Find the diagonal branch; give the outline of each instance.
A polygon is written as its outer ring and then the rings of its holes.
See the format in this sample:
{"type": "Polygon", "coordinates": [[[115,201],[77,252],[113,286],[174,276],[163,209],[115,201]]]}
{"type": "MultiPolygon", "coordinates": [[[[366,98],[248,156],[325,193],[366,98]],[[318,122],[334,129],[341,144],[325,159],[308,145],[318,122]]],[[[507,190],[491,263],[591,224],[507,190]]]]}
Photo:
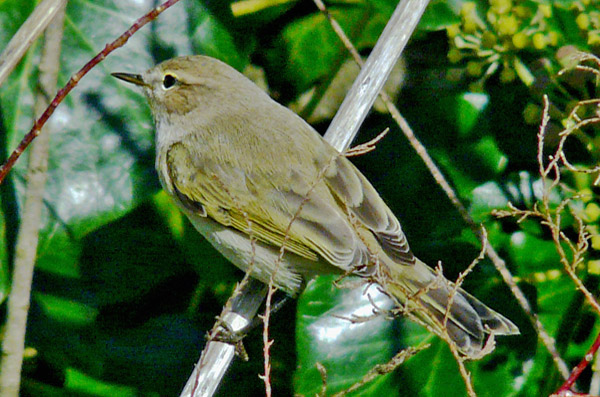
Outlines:
{"type": "Polygon", "coordinates": [[[28,18],[13,37],[0,55],[0,87],[31,45],[44,31],[53,20],[57,13],[64,8],[67,0],[45,0],[39,3],[28,18]]]}
{"type": "MultiPolygon", "coordinates": [[[[344,113],[353,115],[352,122],[345,121],[344,117],[338,117],[332,121],[325,137],[335,148],[342,153],[348,148],[372,104],[375,100],[380,89],[387,76],[394,65],[406,43],[410,37],[428,2],[423,0],[409,0],[400,2],[395,13],[396,17],[393,24],[391,20],[387,24],[393,28],[387,28],[384,32],[392,30],[394,34],[382,34],[376,46],[387,49],[388,54],[385,58],[385,62],[370,61],[371,67],[364,70],[359,77],[361,79],[360,88],[349,92],[344,103],[340,109],[345,108],[344,113]],[[363,117],[353,117],[363,112],[363,117]]],[[[180,396],[212,396],[214,392],[210,393],[192,393],[192,389],[186,389],[180,396]]],[[[218,372],[223,373],[233,360],[232,353],[229,360],[214,364],[220,366],[218,372]]],[[[232,348],[222,343],[221,349],[212,351],[211,355],[218,355],[232,348]]],[[[206,372],[218,370],[210,366],[204,366],[198,376],[203,376],[206,372]]],[[[374,53],[369,58],[377,58],[374,53]]],[[[216,390],[218,383],[212,390],[216,390]]],[[[239,299],[245,299],[242,295],[239,299]]],[[[213,378],[210,382],[216,382],[213,378]]],[[[267,376],[264,381],[268,382],[267,376]]],[[[268,371],[264,372],[268,376],[268,371]]]]}
{"type": "MultiPolygon", "coordinates": [[[[460,214],[463,219],[470,227],[479,240],[485,243],[486,253],[496,268],[524,311],[529,317],[540,339],[551,355],[562,376],[566,379],[569,375],[568,367],[557,351],[554,339],[550,336],[532,308],[529,302],[522,291],[517,285],[514,278],[508,269],[505,262],[498,254],[483,234],[481,229],[474,221],[452,187],[427,151],[425,147],[418,139],[407,122],[385,92],[381,90],[379,94],[391,115],[407,138],[412,147],[421,158],[436,182],[442,189],[460,214]]],[[[347,47],[354,59],[361,68],[366,67],[356,50],[341,28],[330,15],[326,13],[332,24],[333,29],[347,47]]],[[[320,0],[314,0],[322,11],[327,12],[320,0]]]]}
{"type": "Polygon", "coordinates": [[[113,51],[121,47],[128,41],[130,37],[142,27],[153,20],[164,11],[180,0],[167,0],[162,4],[153,9],[145,15],[140,18],[125,32],[112,42],[106,45],[104,49],[87,63],[75,74],[70,79],[67,83],[56,95],[44,112],[36,121],[31,129],[25,136],[4,164],[0,168],[0,184],[22,154],[30,144],[41,132],[43,126],[54,112],[57,107],[64,99],[68,94],[87,73],[113,51]]]}

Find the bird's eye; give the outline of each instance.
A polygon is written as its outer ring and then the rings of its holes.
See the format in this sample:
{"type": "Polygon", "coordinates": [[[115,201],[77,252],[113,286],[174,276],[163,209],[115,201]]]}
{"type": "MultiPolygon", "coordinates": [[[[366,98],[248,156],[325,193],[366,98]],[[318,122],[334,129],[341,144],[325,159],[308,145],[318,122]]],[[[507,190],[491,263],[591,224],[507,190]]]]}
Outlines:
{"type": "Polygon", "coordinates": [[[163,81],[163,85],[164,89],[169,89],[174,86],[177,82],[177,80],[174,76],[170,74],[166,74],[164,77],[163,81]]]}

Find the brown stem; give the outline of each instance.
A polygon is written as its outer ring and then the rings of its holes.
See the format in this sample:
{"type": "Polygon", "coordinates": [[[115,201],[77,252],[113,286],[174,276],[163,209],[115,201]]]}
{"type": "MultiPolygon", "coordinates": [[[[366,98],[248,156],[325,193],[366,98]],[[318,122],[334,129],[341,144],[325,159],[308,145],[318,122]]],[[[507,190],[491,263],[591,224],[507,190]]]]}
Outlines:
{"type": "Polygon", "coordinates": [[[33,140],[41,133],[41,129],[48,119],[54,112],[57,106],[63,101],[66,96],[77,84],[79,80],[83,77],[95,66],[114,50],[124,45],[132,35],[149,22],[153,20],[164,11],[180,0],[167,0],[140,18],[125,32],[112,42],[106,45],[104,49],[81,68],[78,72],[73,75],[67,83],[57,94],[41,116],[36,121],[31,129],[25,136],[0,169],[0,185],[20,156],[33,140]]]}
{"type": "Polygon", "coordinates": [[[571,389],[574,384],[584,370],[589,364],[593,359],[596,353],[600,347],[600,335],[599,333],[594,342],[584,357],[580,362],[572,371],[569,377],[563,384],[554,394],[558,396],[577,395],[572,392],[571,389]]]}

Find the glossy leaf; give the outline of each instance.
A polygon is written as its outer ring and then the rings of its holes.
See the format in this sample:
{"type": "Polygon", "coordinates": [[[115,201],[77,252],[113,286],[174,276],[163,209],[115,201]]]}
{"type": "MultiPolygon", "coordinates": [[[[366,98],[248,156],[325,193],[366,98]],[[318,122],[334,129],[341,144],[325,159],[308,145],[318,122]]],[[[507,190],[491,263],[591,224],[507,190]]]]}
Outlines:
{"type": "MultiPolygon", "coordinates": [[[[298,365],[295,376],[296,391],[305,395],[314,395],[320,391],[322,385],[321,376],[316,366],[319,362],[327,370],[327,393],[335,393],[346,389],[358,382],[374,365],[386,363],[395,353],[396,344],[392,324],[381,316],[361,323],[351,323],[353,317],[366,317],[373,314],[374,307],[368,298],[369,294],[377,306],[383,309],[389,306],[390,301],[373,287],[366,291],[362,288],[355,288],[350,290],[340,289],[333,284],[334,277],[320,277],[309,285],[302,295],[298,303],[297,336],[298,365]]],[[[363,393],[382,393],[387,394],[395,392],[391,373],[364,387],[363,393]]]]}

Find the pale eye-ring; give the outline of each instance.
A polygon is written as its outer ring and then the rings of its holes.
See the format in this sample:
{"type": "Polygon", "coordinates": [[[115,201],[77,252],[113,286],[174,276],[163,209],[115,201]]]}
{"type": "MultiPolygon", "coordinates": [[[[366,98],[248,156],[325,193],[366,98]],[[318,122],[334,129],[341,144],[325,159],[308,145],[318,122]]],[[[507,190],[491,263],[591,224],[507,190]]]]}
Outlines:
{"type": "Polygon", "coordinates": [[[166,91],[167,90],[173,87],[177,82],[177,81],[176,77],[171,74],[166,74],[163,79],[163,87],[166,91]]]}

